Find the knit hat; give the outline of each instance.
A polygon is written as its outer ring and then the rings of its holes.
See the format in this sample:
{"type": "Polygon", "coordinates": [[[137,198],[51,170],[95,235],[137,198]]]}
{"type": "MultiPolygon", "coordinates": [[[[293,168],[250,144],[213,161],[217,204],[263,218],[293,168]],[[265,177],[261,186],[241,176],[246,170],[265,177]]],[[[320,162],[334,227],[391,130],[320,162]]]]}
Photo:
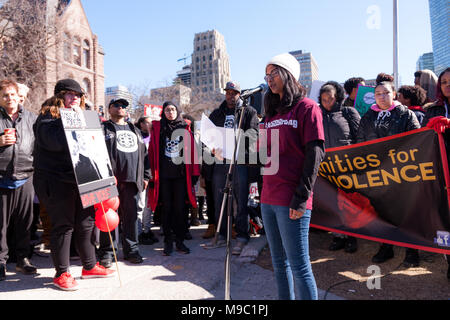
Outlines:
{"type": "Polygon", "coordinates": [[[298,81],[300,77],[300,65],[296,58],[292,55],[288,53],[283,53],[272,58],[267,64],[268,65],[276,65],[281,67],[285,69],[292,74],[294,78],[298,81]]]}
{"type": "Polygon", "coordinates": [[[62,91],[73,91],[81,94],[84,95],[84,92],[78,82],[72,79],[64,79],[58,81],[54,89],[54,93],[55,95],[62,91]]]}

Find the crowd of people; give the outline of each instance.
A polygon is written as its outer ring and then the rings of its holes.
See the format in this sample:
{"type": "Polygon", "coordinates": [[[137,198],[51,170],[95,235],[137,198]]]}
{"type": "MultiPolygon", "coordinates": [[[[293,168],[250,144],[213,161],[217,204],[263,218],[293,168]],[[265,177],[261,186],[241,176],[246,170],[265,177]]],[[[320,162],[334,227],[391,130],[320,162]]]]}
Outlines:
{"type": "MultiPolygon", "coordinates": [[[[111,268],[114,255],[121,248],[124,259],[134,264],[143,263],[138,245],[152,245],[159,242],[158,235],[151,229],[155,225],[161,226],[164,255],[171,256],[174,249],[183,254],[191,254],[185,240],[193,239],[188,230],[191,225],[198,226],[206,213],[208,227],[202,238],[212,240],[204,248],[213,249],[225,246],[227,237],[224,189],[230,166],[221,148],[209,149],[199,141],[193,118],[183,113],[179,106],[170,101],[164,103],[159,122],[143,116],[134,124],[127,119],[128,100],[114,98],[108,105],[109,120],[101,119],[105,142],[119,194],[120,227],[110,234],[95,229],[95,207],[83,208],[60,113],[61,108],[80,112],[85,109],[85,94],[78,82],[70,78],[57,81],[53,97],[45,101],[37,116],[23,107],[27,87],[10,80],[0,81],[0,279],[5,281],[7,261],[15,262],[17,271],[26,274],[36,274],[37,268],[32,262],[31,238],[35,232],[36,221],[40,220],[44,229],[40,250],[50,250],[55,270],[54,285],[63,290],[77,290],[78,284],[69,271],[71,257],[79,256],[83,265],[81,278],[99,278],[115,276],[111,268]],[[181,129],[182,135],[173,134],[181,129]]],[[[231,81],[226,84],[224,101],[208,117],[215,126],[235,130],[240,127],[246,133],[240,160],[234,168],[232,186],[234,203],[232,255],[239,255],[250,239],[249,185],[257,183],[260,191],[259,210],[269,245],[280,299],[318,299],[317,288],[309,257],[309,232],[311,216],[314,212],[312,195],[319,168],[327,148],[344,146],[385,137],[427,126],[444,134],[448,149],[450,123],[448,111],[450,95],[450,67],[438,76],[428,70],[415,72],[415,85],[405,85],[396,90],[393,77],[382,72],[378,75],[375,90],[375,104],[362,116],[354,107],[358,86],[366,83],[360,76],[348,79],[343,86],[335,81],[328,81],[320,89],[318,103],[306,97],[306,89],[299,83],[300,65],[292,55],[285,53],[271,58],[265,69],[266,90],[261,115],[251,105],[244,108],[239,82],[231,81]],[[273,144],[277,144],[279,168],[274,175],[261,175],[261,165],[249,164],[250,155],[254,152],[260,124],[264,124],[267,132],[269,158],[273,144]],[[271,141],[271,130],[277,130],[279,141],[271,141]]],[[[330,252],[342,249],[351,254],[359,250],[356,238],[333,233],[329,247],[330,252]]],[[[382,263],[394,257],[392,245],[383,244],[371,260],[375,263],[382,263]]],[[[405,265],[419,266],[419,255],[416,249],[406,249],[405,265]]],[[[450,266],[447,275],[450,280],[450,266]]]]}

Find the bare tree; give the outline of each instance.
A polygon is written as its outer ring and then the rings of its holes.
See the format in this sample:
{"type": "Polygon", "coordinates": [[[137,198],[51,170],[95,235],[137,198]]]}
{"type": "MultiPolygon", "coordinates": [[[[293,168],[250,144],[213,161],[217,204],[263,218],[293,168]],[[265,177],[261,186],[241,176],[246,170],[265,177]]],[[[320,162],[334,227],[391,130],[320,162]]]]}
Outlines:
{"type": "Polygon", "coordinates": [[[25,106],[35,111],[39,110],[40,104],[44,101],[46,93],[46,52],[49,47],[57,44],[57,16],[48,16],[47,1],[37,0],[0,0],[0,47],[1,51],[0,70],[0,78],[6,78],[11,79],[26,85],[31,89],[28,95],[28,102],[25,106]]]}

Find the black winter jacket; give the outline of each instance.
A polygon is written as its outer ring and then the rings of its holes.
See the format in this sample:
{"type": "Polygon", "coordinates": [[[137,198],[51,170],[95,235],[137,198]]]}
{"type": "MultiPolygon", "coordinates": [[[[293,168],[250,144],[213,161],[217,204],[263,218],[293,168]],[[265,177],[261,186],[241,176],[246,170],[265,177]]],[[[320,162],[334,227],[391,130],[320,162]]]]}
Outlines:
{"type": "Polygon", "coordinates": [[[16,180],[25,180],[33,174],[33,152],[35,140],[35,136],[33,133],[33,125],[37,117],[38,116],[19,105],[19,115],[14,124],[4,108],[0,107],[0,134],[4,134],[4,129],[9,128],[15,128],[17,140],[15,144],[11,146],[0,147],[0,179],[5,178],[16,180]]]}
{"type": "MultiPolygon", "coordinates": [[[[449,111],[450,113],[450,110],[446,110],[446,109],[445,105],[436,102],[425,108],[426,113],[425,116],[422,126],[425,127],[432,118],[441,116],[445,117],[449,117],[450,116],[449,111]]],[[[450,130],[447,129],[445,133],[444,134],[444,139],[447,151],[447,156],[450,160],[450,151],[449,153],[450,145],[450,130]]]]}
{"type": "Polygon", "coordinates": [[[65,133],[61,118],[55,119],[49,114],[44,115],[39,115],[33,127],[36,138],[34,154],[34,162],[35,172],[51,179],[55,179],[67,183],[76,184],[76,180],[65,133]]]}
{"type": "Polygon", "coordinates": [[[320,106],[323,117],[323,123],[325,139],[325,148],[338,147],[352,144],[356,142],[357,134],[361,118],[356,109],[352,107],[340,106],[337,103],[330,112],[322,106],[320,106]]]}
{"type": "Polygon", "coordinates": [[[366,114],[362,117],[357,136],[357,142],[362,142],[372,140],[389,136],[420,128],[421,127],[413,111],[402,105],[400,105],[388,113],[391,115],[385,113],[384,118],[379,112],[369,109],[366,114]]]}
{"type": "MultiPolygon", "coordinates": [[[[149,181],[151,176],[150,169],[150,164],[148,156],[148,151],[146,146],[142,138],[141,132],[135,125],[130,122],[127,122],[131,130],[135,133],[138,138],[138,149],[139,155],[138,159],[136,176],[136,180],[135,182],[139,192],[142,192],[144,189],[144,180],[149,181]]],[[[117,156],[117,148],[116,131],[112,121],[111,120],[101,123],[104,131],[106,144],[110,159],[113,171],[116,172],[117,168],[116,160],[117,156]]]]}
{"type": "MultiPolygon", "coordinates": [[[[440,104],[436,102],[428,106],[425,110],[426,112],[424,120],[422,124],[425,127],[428,123],[430,119],[436,117],[441,116],[446,117],[446,113],[446,109],[445,106],[440,104]]],[[[450,113],[450,110],[447,111],[448,112],[450,113]]]]}
{"type": "MultiPolygon", "coordinates": [[[[245,134],[249,136],[249,139],[246,139],[245,154],[246,152],[245,159],[246,163],[248,162],[250,153],[256,152],[256,144],[254,144],[257,139],[259,119],[258,120],[257,111],[251,106],[249,106],[244,109],[244,116],[241,129],[243,130],[245,134]]],[[[210,114],[209,119],[218,127],[223,127],[226,117],[226,113],[227,103],[225,100],[221,105],[210,114]]],[[[202,176],[208,180],[212,180],[212,172],[214,164],[210,165],[211,164],[202,163],[202,176]]],[[[235,120],[235,128],[237,128],[239,124],[240,118],[240,112],[238,112],[238,115],[235,120]]],[[[236,111],[240,110],[241,106],[236,107],[236,111]]]]}

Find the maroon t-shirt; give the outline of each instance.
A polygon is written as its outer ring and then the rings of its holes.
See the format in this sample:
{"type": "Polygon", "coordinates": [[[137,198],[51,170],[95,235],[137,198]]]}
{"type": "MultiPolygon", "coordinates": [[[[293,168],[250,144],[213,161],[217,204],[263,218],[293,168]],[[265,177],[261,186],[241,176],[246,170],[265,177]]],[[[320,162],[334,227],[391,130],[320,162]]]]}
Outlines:
{"type": "MultiPolygon", "coordinates": [[[[304,97],[289,113],[282,115],[278,114],[272,117],[267,117],[265,121],[265,129],[267,130],[268,154],[270,162],[266,166],[267,169],[274,165],[272,162],[277,160],[277,156],[272,154],[273,145],[278,144],[279,148],[279,169],[275,175],[263,175],[263,186],[261,198],[261,202],[269,205],[290,206],[296,188],[300,185],[305,157],[305,148],[308,143],[316,140],[320,140],[324,141],[324,134],[321,110],[313,100],[304,97]],[[279,130],[279,141],[271,141],[271,130],[279,130]]],[[[312,193],[307,202],[307,209],[312,209],[312,193]]]]}

